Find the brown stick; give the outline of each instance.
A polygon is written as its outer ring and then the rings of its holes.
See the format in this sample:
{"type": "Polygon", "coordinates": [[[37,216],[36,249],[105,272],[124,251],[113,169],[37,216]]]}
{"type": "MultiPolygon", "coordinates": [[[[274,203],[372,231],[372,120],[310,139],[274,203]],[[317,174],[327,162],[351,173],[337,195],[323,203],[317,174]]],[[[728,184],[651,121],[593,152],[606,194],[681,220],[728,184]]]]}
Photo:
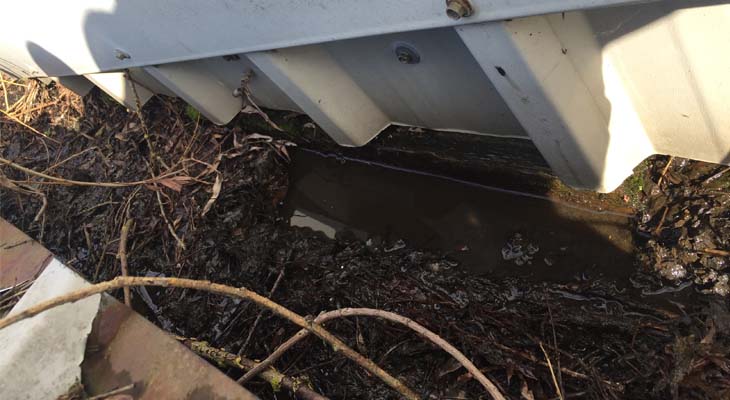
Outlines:
{"type": "MultiPolygon", "coordinates": [[[[129,276],[128,270],[127,255],[127,240],[128,236],[133,220],[129,217],[125,222],[121,230],[119,248],[118,252],[118,256],[120,260],[121,268],[121,273],[123,277],[129,276]]],[[[130,288],[127,286],[123,287],[124,303],[129,307],[131,307],[131,297],[130,288]]]]}
{"type": "Polygon", "coordinates": [[[0,80],[0,81],[2,84],[3,93],[4,97],[5,107],[6,111],[9,111],[10,107],[7,91],[7,88],[5,84],[6,81],[1,79],[0,80]]]}
{"type": "MultiPolygon", "coordinates": [[[[279,346],[265,359],[258,365],[238,379],[237,382],[242,385],[244,384],[270,366],[275,362],[287,351],[293,346],[307,336],[309,331],[305,329],[302,329],[279,346]]],[[[321,317],[325,316],[329,317],[326,313],[321,315],[314,321],[317,323],[322,323],[329,319],[321,317]]]]}
{"type": "Polygon", "coordinates": [[[5,111],[0,108],[0,112],[10,119],[31,131],[35,134],[44,139],[48,140],[57,144],[62,144],[59,141],[44,134],[40,132],[36,129],[29,125],[23,122],[19,119],[5,111]]]}
{"type": "Polygon", "coordinates": [[[655,236],[659,234],[665,221],[669,208],[669,206],[665,206],[664,209],[663,213],[659,222],[659,223],[653,232],[655,236]]]}
{"type": "MultiPolygon", "coordinates": [[[[159,190],[156,190],[155,192],[161,215],[167,226],[168,230],[176,241],[179,247],[185,251],[186,247],[184,243],[177,234],[172,224],[168,218],[164,208],[159,190]]],[[[152,176],[154,177],[154,173],[152,176]]]]}
{"type": "Polygon", "coordinates": [[[286,308],[244,287],[236,288],[207,281],[178,278],[146,277],[118,277],[112,280],[100,283],[42,302],[19,313],[0,320],[0,329],[22,320],[29,318],[49,309],[64,304],[74,302],[92,295],[127,286],[149,286],[172,287],[200,290],[218,294],[231,296],[249,300],[260,306],[268,308],[276,314],[311,332],[331,345],[334,351],[341,353],[380,379],[407,399],[419,399],[418,395],[397,379],[369,360],[351,348],[316,322],[310,321],[286,308]]]}
{"type": "MultiPolygon", "coordinates": [[[[49,175],[30,169],[6,159],[0,157],[0,163],[4,164],[21,171],[27,174],[46,179],[58,184],[67,185],[88,186],[105,187],[118,188],[148,184],[153,183],[161,179],[178,174],[181,171],[175,171],[162,175],[160,175],[153,179],[129,182],[91,182],[70,180],[49,175]]],[[[49,182],[32,182],[35,184],[43,184],[49,182]]]]}
{"type": "Polygon", "coordinates": [[[68,157],[63,160],[58,162],[41,172],[46,173],[73,159],[78,157],[84,154],[89,151],[98,150],[98,147],[94,146],[85,149],[80,152],[77,153],[68,157]]]}
{"type": "MultiPolygon", "coordinates": [[[[533,355],[517,350],[511,348],[493,341],[492,345],[507,352],[518,356],[526,360],[543,366],[547,368],[550,368],[546,362],[538,359],[533,355]]],[[[594,379],[590,376],[561,366],[560,372],[577,379],[588,380],[594,379]]],[[[602,379],[600,381],[605,384],[608,385],[611,390],[622,390],[622,384],[602,379]]]]}
{"type": "MultiPolygon", "coordinates": [[[[438,346],[451,355],[465,367],[482,385],[494,399],[504,400],[503,396],[495,385],[461,352],[437,334],[408,318],[388,311],[365,308],[345,308],[320,314],[314,321],[317,324],[323,323],[329,320],[349,316],[369,316],[383,319],[401,324],[416,332],[438,346]]],[[[272,364],[288,349],[308,335],[308,330],[301,330],[280,346],[268,357],[238,380],[239,384],[245,382],[272,364]]]]}
{"type": "Polygon", "coordinates": [[[543,353],[547,363],[551,376],[555,389],[560,400],[565,400],[563,395],[559,384],[558,383],[555,372],[550,359],[542,343],[539,344],[539,345],[543,353]]]}
{"type": "Polygon", "coordinates": [[[702,250],[699,250],[704,253],[722,257],[729,257],[730,255],[730,251],[727,251],[719,249],[706,249],[702,250]]]}
{"type": "Polygon", "coordinates": [[[674,156],[671,156],[667,162],[667,163],[663,169],[659,179],[658,180],[657,185],[660,189],[661,188],[661,184],[666,174],[674,159],[674,156]]]}
{"type": "MultiPolygon", "coordinates": [[[[238,355],[243,355],[249,343],[252,338],[258,324],[263,315],[264,309],[261,309],[259,312],[250,329],[246,339],[241,347],[238,352],[238,355]]],[[[279,284],[283,277],[285,272],[285,266],[283,266],[280,271],[267,297],[271,299],[279,285],[279,284]]]]}
{"type": "Polygon", "coordinates": [[[129,391],[133,389],[134,389],[135,384],[130,384],[125,386],[124,386],[96,396],[88,397],[87,400],[100,400],[119,394],[129,391]]]}
{"type": "MultiPolygon", "coordinates": [[[[250,370],[259,364],[254,361],[210,346],[207,342],[186,338],[176,338],[199,355],[224,365],[245,370],[250,370]]],[[[283,386],[299,397],[306,400],[328,400],[327,398],[315,392],[306,385],[279,372],[272,368],[268,368],[261,372],[258,376],[271,384],[275,391],[277,386],[283,386]]]]}

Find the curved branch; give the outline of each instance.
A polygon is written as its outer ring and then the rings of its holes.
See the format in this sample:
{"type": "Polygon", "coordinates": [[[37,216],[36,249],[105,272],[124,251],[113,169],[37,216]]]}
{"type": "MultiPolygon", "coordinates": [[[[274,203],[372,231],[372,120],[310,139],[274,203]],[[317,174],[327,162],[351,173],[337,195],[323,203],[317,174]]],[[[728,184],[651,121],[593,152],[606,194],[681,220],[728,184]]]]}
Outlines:
{"type": "Polygon", "coordinates": [[[310,321],[286,308],[244,287],[236,288],[207,281],[179,278],[143,277],[119,277],[112,280],[93,285],[37,304],[19,313],[0,320],[0,330],[12,324],[34,316],[47,310],[68,303],[72,303],[81,299],[113,289],[132,286],[149,286],[172,287],[200,290],[218,294],[236,297],[251,301],[258,305],[269,309],[276,314],[311,332],[331,345],[334,350],[341,353],[379,378],[389,386],[408,399],[419,399],[418,395],[393,376],[351,348],[316,322],[310,321]]]}
{"type": "MultiPolygon", "coordinates": [[[[416,332],[444,350],[462,364],[482,385],[493,398],[499,400],[505,399],[497,387],[461,352],[438,335],[409,318],[388,311],[366,308],[345,308],[324,313],[317,317],[313,322],[320,324],[333,319],[349,316],[368,316],[375,317],[398,323],[407,327],[416,332]]],[[[254,376],[258,375],[263,370],[270,366],[290,348],[308,335],[308,331],[303,329],[281,345],[270,355],[239,379],[238,383],[244,383],[254,376]]]]}

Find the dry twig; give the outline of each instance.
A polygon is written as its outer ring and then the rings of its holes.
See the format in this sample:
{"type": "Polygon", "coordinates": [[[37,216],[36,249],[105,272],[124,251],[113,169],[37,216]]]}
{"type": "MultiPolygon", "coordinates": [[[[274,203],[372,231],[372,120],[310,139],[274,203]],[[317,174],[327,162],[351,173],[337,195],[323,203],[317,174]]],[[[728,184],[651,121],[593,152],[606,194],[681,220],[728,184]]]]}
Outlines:
{"type": "Polygon", "coordinates": [[[561,390],[557,380],[555,372],[550,359],[542,343],[539,343],[540,347],[543,353],[547,363],[555,389],[560,400],[564,400],[564,397],[561,390]]]}
{"type": "MultiPolygon", "coordinates": [[[[458,361],[476,378],[494,399],[503,400],[503,396],[497,387],[461,352],[438,335],[409,318],[388,311],[365,308],[344,308],[321,314],[313,321],[317,324],[323,323],[329,320],[349,316],[368,316],[375,317],[398,323],[407,327],[416,332],[444,350],[458,361]]],[[[238,382],[243,383],[273,364],[283,353],[308,335],[308,330],[301,330],[280,346],[256,367],[245,374],[238,382]]]]}
{"type": "MultiPolygon", "coordinates": [[[[207,281],[178,278],[146,277],[117,277],[115,279],[90,286],[40,303],[12,316],[0,320],[0,329],[34,316],[47,310],[68,303],[72,303],[92,295],[127,286],[154,286],[184,288],[204,291],[249,300],[262,307],[268,308],[276,314],[311,332],[332,346],[333,350],[341,353],[380,379],[407,399],[416,399],[420,397],[400,381],[378,366],[371,360],[366,358],[351,348],[316,322],[310,321],[286,308],[244,287],[236,288],[207,281]]],[[[503,399],[500,394],[498,399],[503,399]]]]}
{"type": "MultiPolygon", "coordinates": [[[[5,109],[7,112],[10,108],[10,106],[8,96],[7,88],[5,84],[6,81],[2,79],[0,79],[0,81],[2,84],[3,95],[4,95],[5,109]]],[[[0,75],[0,78],[2,78],[2,75],[0,75]]]]}
{"type": "MultiPolygon", "coordinates": [[[[200,341],[188,338],[176,337],[180,341],[192,350],[197,354],[223,365],[244,370],[250,370],[259,364],[255,361],[212,347],[206,341],[200,341]]],[[[300,398],[307,400],[327,400],[327,398],[315,392],[305,384],[295,379],[293,379],[277,371],[273,368],[269,368],[262,371],[258,376],[268,382],[276,392],[276,387],[283,386],[300,398]]]]}
{"type": "Polygon", "coordinates": [[[24,185],[20,183],[15,182],[9,179],[0,171],[0,187],[4,187],[15,192],[24,194],[35,195],[41,198],[42,206],[36,214],[33,221],[38,222],[41,217],[45,217],[44,213],[46,209],[48,204],[46,195],[41,191],[30,186],[24,185]]]}
{"type": "Polygon", "coordinates": [[[242,107],[241,112],[248,114],[255,114],[261,117],[273,128],[282,132],[284,131],[275,123],[270,118],[253,100],[252,96],[248,87],[249,84],[254,75],[254,71],[250,70],[244,74],[241,80],[240,87],[234,91],[234,96],[242,98],[242,107]]]}
{"type": "Polygon", "coordinates": [[[105,393],[90,397],[87,398],[87,400],[100,400],[126,392],[131,390],[134,389],[134,383],[124,386],[118,388],[105,393]]]}
{"type": "MultiPolygon", "coordinates": [[[[121,270],[121,275],[127,277],[125,276],[129,276],[128,270],[127,255],[127,240],[130,228],[133,222],[132,218],[128,218],[125,222],[121,230],[119,248],[118,252],[118,256],[120,260],[121,270]]],[[[131,297],[130,288],[127,286],[123,287],[124,303],[129,307],[131,307],[131,297]]]]}
{"type": "Polygon", "coordinates": [[[4,164],[27,174],[46,179],[52,182],[32,182],[35,184],[56,184],[65,185],[88,186],[119,188],[149,184],[155,183],[161,179],[179,174],[182,171],[175,171],[157,176],[156,178],[130,182],[93,182],[69,180],[67,179],[53,176],[27,168],[12,161],[0,157],[0,163],[4,164]]]}
{"type": "Polygon", "coordinates": [[[56,144],[62,144],[57,140],[52,138],[40,132],[36,129],[29,125],[25,123],[13,115],[1,109],[0,108],[0,113],[4,114],[8,118],[26,128],[38,136],[42,138],[50,141],[56,144]]]}
{"type": "Polygon", "coordinates": [[[657,187],[661,188],[661,184],[666,174],[674,159],[674,156],[671,156],[667,162],[667,163],[663,169],[657,183],[657,187]]]}
{"type": "Polygon", "coordinates": [[[666,218],[669,210],[669,206],[665,206],[664,209],[663,213],[657,226],[653,232],[655,236],[659,234],[660,233],[666,218]]]}
{"type": "Polygon", "coordinates": [[[57,168],[65,163],[86,153],[90,151],[98,150],[98,147],[94,146],[92,146],[66,158],[65,159],[54,164],[42,171],[43,173],[47,173],[56,168],[57,168]]]}
{"type": "Polygon", "coordinates": [[[700,250],[701,252],[712,255],[716,256],[725,257],[730,257],[730,251],[723,250],[719,249],[703,249],[705,250],[700,250]]]}
{"type": "MultiPolygon", "coordinates": [[[[238,355],[243,355],[248,345],[263,314],[264,310],[262,308],[259,312],[250,329],[246,339],[241,347],[238,352],[238,355]]],[[[267,297],[270,299],[272,298],[281,281],[284,276],[285,272],[285,266],[283,266],[280,271],[267,297]]]]}
{"type": "Polygon", "coordinates": [[[167,226],[168,230],[176,241],[179,247],[184,250],[186,247],[184,243],[181,239],[177,234],[172,224],[168,218],[164,208],[159,190],[155,191],[157,201],[160,209],[161,216],[165,222],[167,226]]]}

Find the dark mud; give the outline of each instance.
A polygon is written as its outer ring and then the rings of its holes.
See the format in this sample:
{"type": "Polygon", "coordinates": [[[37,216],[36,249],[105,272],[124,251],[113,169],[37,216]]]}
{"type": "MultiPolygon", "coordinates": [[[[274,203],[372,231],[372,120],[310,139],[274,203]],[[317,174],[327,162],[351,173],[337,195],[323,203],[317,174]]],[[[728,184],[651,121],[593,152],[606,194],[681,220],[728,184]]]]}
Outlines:
{"type": "Polygon", "coordinates": [[[661,186],[651,182],[646,191],[646,206],[640,216],[639,231],[646,242],[640,255],[640,261],[647,269],[680,287],[693,286],[704,293],[711,293],[726,297],[730,294],[728,263],[730,259],[730,186],[730,175],[728,167],[698,163],[683,159],[665,159],[650,163],[650,173],[662,181],[661,186]]]}
{"type": "MultiPolygon", "coordinates": [[[[35,170],[82,181],[135,181],[181,166],[190,180],[121,188],[40,185],[38,179],[3,165],[2,175],[40,190],[47,197],[48,209],[34,222],[42,203],[40,196],[1,188],[0,215],[33,236],[91,281],[105,280],[120,274],[117,255],[120,227],[128,217],[134,220],[128,251],[131,274],[190,277],[245,287],[267,295],[281,275],[272,299],[301,314],[314,316],[326,310],[349,306],[378,308],[400,313],[438,333],[472,359],[511,398],[557,399],[556,385],[566,398],[677,398],[722,399],[730,396],[729,321],[727,297],[703,294],[700,287],[679,287],[655,274],[657,254],[666,248],[681,258],[682,237],[688,237],[696,254],[701,231],[713,231],[712,250],[724,250],[726,205],[704,192],[719,167],[713,166],[686,185],[681,174],[703,166],[668,169],[657,192],[651,189],[663,170],[661,157],[648,166],[636,189],[628,189],[646,216],[637,229],[627,217],[623,194],[609,198],[570,191],[557,185],[539,161],[507,179],[498,170],[507,167],[493,158],[476,164],[497,166],[475,172],[436,153],[420,152],[411,158],[401,156],[409,140],[394,134],[383,139],[396,156],[379,160],[400,170],[353,161],[384,153],[382,140],[362,150],[347,150],[327,159],[285,145],[287,139],[324,153],[334,149],[305,132],[320,134],[303,117],[284,115],[278,123],[290,132],[276,140],[250,134],[267,133],[256,116],[242,116],[226,128],[200,121],[180,103],[161,98],[146,106],[143,116],[151,136],[146,141],[139,119],[95,92],[81,101],[61,90],[42,91],[40,101],[63,100],[28,114],[28,123],[62,143],[46,149],[13,121],[2,120],[1,157],[35,170]],[[207,214],[202,212],[212,195],[216,175],[222,179],[222,190],[207,214]],[[680,225],[685,207],[701,221],[697,227],[681,231],[692,218],[680,225]],[[672,208],[660,223],[655,201],[662,196],[672,208]],[[422,175],[404,171],[436,157],[422,175]],[[694,208],[698,198],[716,210],[705,214],[694,208]],[[557,367],[554,382],[547,364],[557,367]]],[[[208,294],[176,289],[134,290],[135,307],[168,332],[209,341],[212,345],[259,360],[298,330],[290,324],[264,311],[249,343],[245,343],[260,310],[248,303],[208,294]]],[[[487,398],[480,386],[441,351],[401,327],[364,317],[330,322],[326,327],[427,398],[487,398]]],[[[315,390],[331,398],[396,398],[390,389],[317,340],[310,338],[287,353],[275,366],[281,371],[309,382],[315,390]]],[[[247,386],[263,398],[285,398],[289,395],[254,381],[247,386]]],[[[712,259],[699,255],[686,274],[694,280],[712,259]]],[[[227,370],[236,379],[242,372],[227,370]]]]}

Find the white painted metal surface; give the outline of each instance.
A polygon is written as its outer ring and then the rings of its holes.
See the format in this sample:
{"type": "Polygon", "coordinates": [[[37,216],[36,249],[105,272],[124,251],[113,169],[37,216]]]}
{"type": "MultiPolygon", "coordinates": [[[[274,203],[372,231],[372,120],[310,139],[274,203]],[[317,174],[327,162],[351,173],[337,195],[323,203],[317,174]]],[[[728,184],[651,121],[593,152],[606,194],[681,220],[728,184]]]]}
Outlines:
{"type": "Polygon", "coordinates": [[[70,1],[38,0],[22,0],[3,3],[3,14],[14,17],[4,19],[0,29],[0,65],[33,76],[78,75],[110,70],[175,62],[375,35],[513,18],[547,13],[631,3],[642,0],[471,0],[475,13],[467,19],[454,21],[446,16],[444,0],[271,0],[245,1],[223,0],[78,0],[70,1]],[[29,15],[32,11],[33,21],[16,16],[29,15]]]}
{"type": "Polygon", "coordinates": [[[321,46],[313,45],[263,52],[252,53],[247,56],[281,89],[305,112],[318,122],[322,128],[340,144],[354,146],[363,145],[389,124],[390,119],[362,90],[343,67],[321,46]]]}
{"type": "Polygon", "coordinates": [[[233,96],[244,74],[253,73],[249,86],[260,106],[306,112],[341,145],[364,145],[389,123],[531,139],[558,175],[571,185],[601,191],[614,190],[641,160],[655,152],[730,164],[730,51],[730,4],[726,1],[516,0],[470,0],[475,14],[455,22],[446,17],[444,1],[339,0],[234,2],[229,0],[106,1],[85,0],[67,4],[31,0],[10,3],[10,13],[43,6],[42,21],[33,24],[12,20],[0,27],[0,68],[25,76],[58,76],[85,91],[82,75],[131,109],[136,105],[122,71],[128,68],[136,83],[142,104],[155,93],[181,97],[217,124],[227,123],[241,108],[241,99],[233,96]],[[39,23],[53,28],[37,29],[39,23]]]}
{"type": "Polygon", "coordinates": [[[457,31],[554,170],[571,185],[603,191],[613,190],[630,174],[633,167],[652,154],[669,154],[712,162],[730,163],[730,54],[721,50],[730,48],[730,6],[726,4],[708,4],[700,7],[698,3],[666,2],[647,5],[534,17],[505,22],[489,23],[459,27],[457,31]]]}

